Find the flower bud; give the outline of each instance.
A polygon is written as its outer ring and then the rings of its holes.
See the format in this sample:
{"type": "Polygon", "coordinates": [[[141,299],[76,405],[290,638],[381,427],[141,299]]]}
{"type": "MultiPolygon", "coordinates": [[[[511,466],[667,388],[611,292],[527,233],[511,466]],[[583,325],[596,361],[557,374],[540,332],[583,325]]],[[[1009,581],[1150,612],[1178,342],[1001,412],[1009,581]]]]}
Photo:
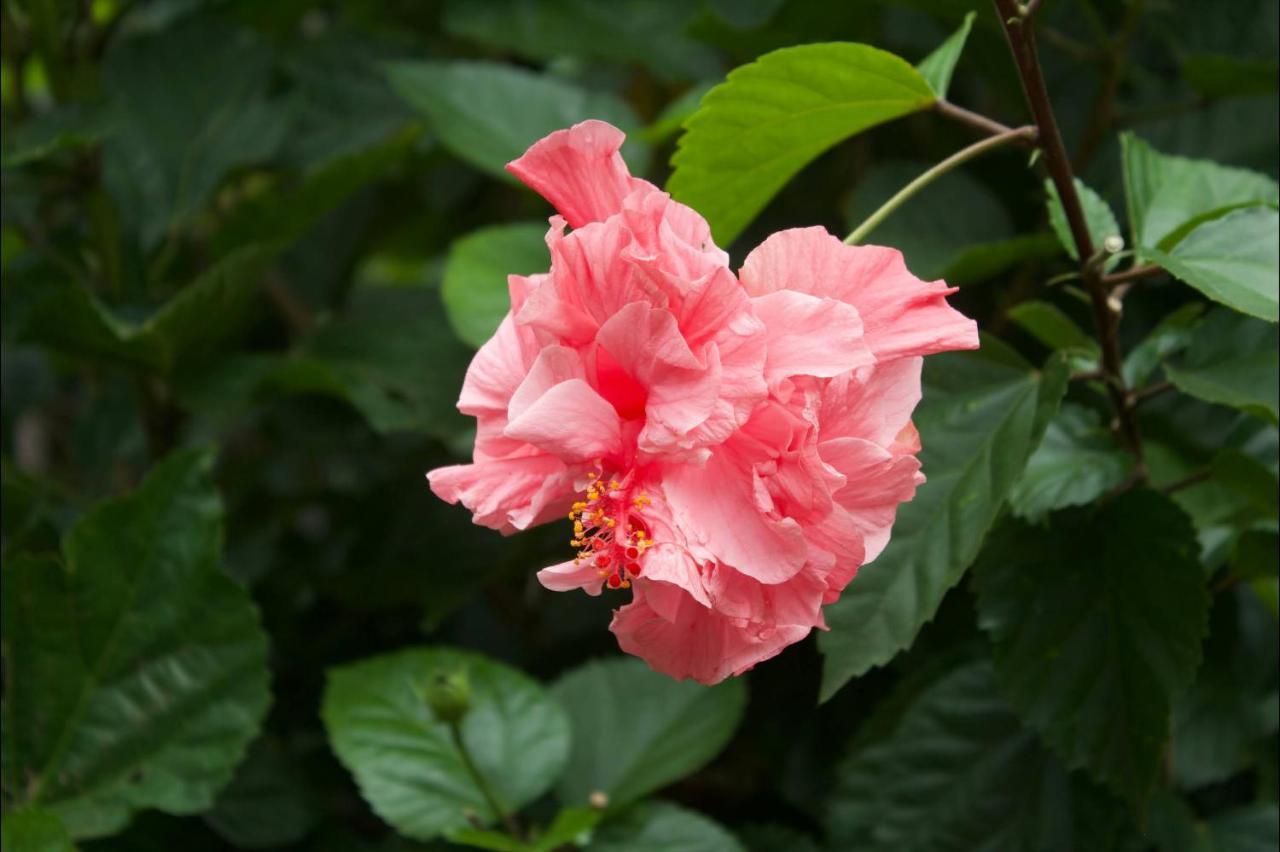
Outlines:
{"type": "Polygon", "coordinates": [[[461,721],[469,711],[470,699],[470,690],[469,679],[464,668],[434,675],[427,691],[427,703],[436,717],[441,721],[452,724],[461,721]]]}

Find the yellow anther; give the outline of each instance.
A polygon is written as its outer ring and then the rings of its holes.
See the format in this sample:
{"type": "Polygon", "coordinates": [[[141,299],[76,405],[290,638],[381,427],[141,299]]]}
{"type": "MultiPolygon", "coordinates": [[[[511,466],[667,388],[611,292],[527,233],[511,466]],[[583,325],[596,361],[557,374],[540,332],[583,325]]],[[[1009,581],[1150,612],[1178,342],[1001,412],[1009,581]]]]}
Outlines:
{"type": "Polygon", "coordinates": [[[616,521],[612,518],[605,518],[605,522],[608,527],[612,528],[616,526],[616,521]]]}
{"type": "Polygon", "coordinates": [[[646,538],[646,533],[642,530],[638,530],[634,533],[636,538],[642,540],[646,538]]]}

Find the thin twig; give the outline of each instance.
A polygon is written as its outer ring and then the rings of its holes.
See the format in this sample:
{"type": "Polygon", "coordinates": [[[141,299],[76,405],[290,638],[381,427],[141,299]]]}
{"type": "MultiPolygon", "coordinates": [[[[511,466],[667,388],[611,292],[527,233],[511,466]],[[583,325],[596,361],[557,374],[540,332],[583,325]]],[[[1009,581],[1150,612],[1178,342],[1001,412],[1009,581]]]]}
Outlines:
{"type": "Polygon", "coordinates": [[[857,245],[880,223],[919,191],[942,175],[988,151],[1021,139],[1035,139],[1035,127],[1023,126],[979,141],[955,153],[927,170],[896,193],[853,230],[844,241],[848,245],[857,245]]]}
{"type": "Polygon", "coordinates": [[[1108,130],[1115,121],[1115,98],[1122,80],[1126,54],[1142,14],[1144,0],[1130,0],[1124,21],[1118,33],[1108,46],[1107,57],[1107,67],[1092,110],[1089,124],[1082,138],[1073,162],[1078,170],[1083,168],[1093,156],[1108,130]]]}
{"type": "Polygon", "coordinates": [[[1160,266],[1153,264],[1146,264],[1132,267],[1122,271],[1101,276],[1103,283],[1109,287],[1114,287],[1118,285],[1160,275],[1164,270],[1160,266]]]}
{"type": "Polygon", "coordinates": [[[517,840],[522,839],[521,830],[512,816],[500,802],[484,776],[474,762],[462,736],[460,727],[457,722],[450,722],[448,726],[452,740],[461,757],[464,767],[481,793],[496,819],[501,822],[508,833],[517,840]]]}
{"type": "Polygon", "coordinates": [[[1151,384],[1142,388],[1130,391],[1128,397],[1129,407],[1132,408],[1144,402],[1161,395],[1174,389],[1173,383],[1169,381],[1159,381],[1151,384]]]}
{"type": "MultiPolygon", "coordinates": [[[[983,115],[959,106],[943,99],[938,99],[934,104],[934,108],[938,113],[991,136],[995,136],[1011,132],[1014,128],[983,115]]],[[[1029,146],[1035,145],[1033,139],[1019,140],[1018,144],[1029,146]]]]}
{"type": "Polygon", "coordinates": [[[1209,468],[1204,468],[1162,487],[1161,491],[1166,494],[1171,494],[1184,489],[1204,482],[1211,478],[1212,472],[1209,468]]]}
{"type": "Polygon", "coordinates": [[[1142,444],[1136,418],[1127,406],[1117,328],[1117,316],[1108,300],[1108,294],[1098,262],[1099,256],[1093,243],[1077,190],[1070,160],[1066,152],[1049,97],[1038,58],[1032,24],[1022,14],[1016,0],[994,0],[1021,80],[1025,95],[1039,133],[1039,146],[1043,154],[1042,159],[1058,193],[1079,256],[1083,281],[1090,298],[1095,328],[1102,354],[1102,367],[1108,375],[1107,387],[1124,442],[1137,460],[1137,474],[1145,475],[1142,444]]]}

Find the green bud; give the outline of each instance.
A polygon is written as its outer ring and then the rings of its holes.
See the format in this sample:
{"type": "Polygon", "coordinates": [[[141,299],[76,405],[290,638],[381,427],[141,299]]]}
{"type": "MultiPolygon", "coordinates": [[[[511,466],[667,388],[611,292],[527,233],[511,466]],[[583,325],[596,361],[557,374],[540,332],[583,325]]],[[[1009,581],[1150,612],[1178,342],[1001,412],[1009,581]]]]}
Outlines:
{"type": "Polygon", "coordinates": [[[469,679],[465,670],[461,669],[450,672],[437,674],[432,679],[427,691],[427,702],[436,717],[441,721],[448,723],[459,723],[468,712],[470,703],[470,690],[469,679]]]}

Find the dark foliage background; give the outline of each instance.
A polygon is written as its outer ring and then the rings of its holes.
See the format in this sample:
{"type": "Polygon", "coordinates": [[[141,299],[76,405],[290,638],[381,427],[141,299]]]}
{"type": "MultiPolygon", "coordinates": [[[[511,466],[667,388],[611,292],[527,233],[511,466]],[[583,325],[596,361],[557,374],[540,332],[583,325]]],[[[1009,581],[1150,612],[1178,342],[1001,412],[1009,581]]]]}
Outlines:
{"type": "MultiPolygon", "coordinates": [[[[15,560],[57,553],[60,538],[98,502],[135,488],[157,463],[188,446],[214,448],[213,479],[225,510],[222,566],[250,594],[269,637],[270,709],[247,761],[211,807],[144,810],[79,845],[88,850],[279,848],[351,850],[421,848],[375,816],[333,750],[319,713],[328,670],[375,655],[424,644],[472,649],[548,683],[592,658],[618,656],[608,625],[611,601],[542,591],[533,570],[563,558],[566,530],[556,526],[502,539],[429,494],[423,472],[469,453],[469,423],[452,409],[470,353],[491,320],[495,280],[537,270],[546,204],[499,173],[500,164],[551,129],[597,115],[628,130],[631,169],[662,184],[682,121],[725,72],[780,46],[825,41],[863,41],[917,62],[962,23],[965,0],[694,2],[266,2],[7,0],[3,6],[3,415],[6,714],[15,713],[21,655],[38,653],[9,611],[15,560]]],[[[1200,679],[1174,697],[1172,745],[1164,747],[1156,788],[1126,804],[1048,759],[1016,714],[997,702],[954,724],[907,713],[927,683],[941,709],[996,695],[986,659],[1018,650],[998,623],[980,626],[974,596],[997,595],[994,612],[1021,605],[998,567],[1060,558],[1071,571],[1115,551],[1083,552],[1069,516],[1051,529],[1004,522],[977,560],[976,576],[953,589],[910,648],[817,704],[824,666],[813,637],[750,674],[745,716],[710,763],[662,785],[661,796],[724,825],[748,848],[1134,848],[1238,850],[1274,848],[1277,799],[1275,421],[1172,393],[1142,410],[1156,485],[1201,476],[1173,497],[1120,530],[1115,543],[1149,524],[1153,542],[1191,518],[1213,596],[1200,679]],[[867,744],[921,741],[897,724],[971,732],[972,760],[942,763],[903,750],[856,762],[867,744]],[[1017,787],[1041,789],[1048,810],[1057,784],[1090,787],[1061,812],[1020,810],[1017,787]],[[874,788],[896,785],[903,795],[866,813],[874,788]],[[1003,784],[973,774],[995,755],[1003,784]],[[936,824],[937,835],[911,838],[912,823],[936,824]]],[[[1041,55],[1068,147],[1086,184],[1124,210],[1117,130],[1132,129],[1156,149],[1277,175],[1277,9],[1275,2],[1048,0],[1041,11],[1041,55]]],[[[1006,148],[935,184],[887,221],[871,239],[902,248],[913,271],[963,285],[953,303],[1037,364],[1059,345],[1021,304],[1035,298],[1088,328],[1088,307],[1066,286],[1044,282],[1072,268],[1049,229],[1041,182],[1025,171],[1026,151],[1006,148]]],[[[858,135],[808,165],[729,248],[735,263],[772,230],[818,223],[842,235],[916,173],[974,139],[970,130],[925,111],[858,135]]],[[[977,18],[948,99],[1015,124],[1026,110],[994,12],[976,3],[977,18]]],[[[1166,278],[1136,287],[1125,302],[1124,345],[1130,350],[1171,312],[1204,298],[1166,278]]],[[[17,809],[31,793],[17,763],[24,728],[6,716],[5,808],[17,809]]],[[[1084,430],[1105,429],[1102,397],[1073,389],[1084,430]]],[[[125,528],[102,522],[93,540],[129,565],[125,528]]],[[[1157,565],[1125,594],[1160,596],[1166,586],[1157,565]]],[[[545,796],[526,817],[544,825],[555,808],[545,796]]],[[[1105,444],[1081,465],[1116,464],[1105,444]]],[[[1274,325],[1257,345],[1274,353],[1274,325]]],[[[624,834],[618,848],[651,848],[624,834]]],[[[1074,677],[1069,659],[1049,679],[1074,677]]]]}

